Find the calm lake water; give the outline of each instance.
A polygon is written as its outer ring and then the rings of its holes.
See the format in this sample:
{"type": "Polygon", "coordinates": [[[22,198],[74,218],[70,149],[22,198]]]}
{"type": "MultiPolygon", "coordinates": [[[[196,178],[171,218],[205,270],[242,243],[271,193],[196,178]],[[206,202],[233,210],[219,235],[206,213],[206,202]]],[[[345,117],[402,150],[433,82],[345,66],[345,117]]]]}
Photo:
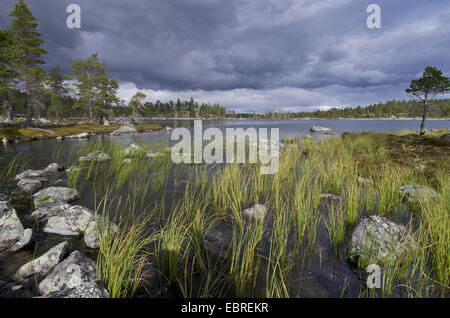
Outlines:
{"type": "MultiPolygon", "coordinates": [[[[202,120],[203,128],[213,127],[217,127],[223,130],[226,128],[236,128],[241,127],[245,129],[249,127],[260,128],[280,128],[280,139],[288,137],[299,137],[307,135],[320,135],[320,133],[310,133],[310,127],[315,126],[329,127],[334,132],[340,134],[344,132],[356,133],[357,132],[378,132],[382,131],[391,132],[403,130],[411,130],[418,131],[420,126],[421,120],[202,120]]],[[[193,120],[161,120],[159,121],[154,121],[164,126],[175,127],[193,127],[193,120]]],[[[426,129],[431,129],[448,128],[450,125],[450,120],[431,120],[426,122],[426,129]]]]}
{"type": "MultiPolygon", "coordinates": [[[[141,143],[160,140],[165,141],[170,140],[171,131],[156,131],[134,134],[124,134],[120,136],[114,136],[106,135],[93,137],[88,140],[71,140],[57,141],[53,139],[5,145],[0,145],[0,169],[4,168],[18,155],[26,159],[27,165],[22,169],[43,169],[50,163],[55,162],[56,153],[59,152],[59,161],[67,167],[78,162],[69,156],[70,152],[83,144],[95,142],[129,144],[134,142],[141,143]]],[[[420,120],[203,120],[203,128],[216,127],[225,132],[225,128],[279,128],[280,139],[308,135],[319,138],[326,135],[319,133],[311,133],[310,129],[313,125],[331,128],[332,132],[339,134],[346,132],[375,132],[380,131],[419,130],[420,120]]],[[[349,296],[357,296],[360,283],[358,276],[344,261],[338,261],[322,262],[322,252],[312,259],[308,269],[310,273],[304,281],[304,291],[298,296],[313,297],[339,297],[342,284],[349,283],[349,296]]],[[[39,232],[34,234],[35,238],[38,243],[36,247],[28,248],[9,256],[0,256],[0,280],[8,280],[21,265],[27,262],[35,255],[40,255],[63,240],[70,240],[73,244],[73,248],[82,249],[82,244],[79,238],[65,237],[39,232]]],[[[13,195],[12,202],[26,228],[33,227],[33,221],[27,218],[31,211],[31,200],[16,200],[13,195]]],[[[90,186],[86,185],[81,191],[81,198],[76,203],[93,209],[94,201],[90,186]]],[[[180,127],[193,128],[193,120],[157,120],[153,121],[173,128],[180,127]]],[[[2,178],[0,182],[0,193],[9,194],[14,193],[17,184],[10,179],[2,178]]],[[[426,121],[426,129],[450,128],[450,120],[426,121]]],[[[36,292],[35,287],[31,286],[27,290],[28,296],[33,296],[36,292]]],[[[54,179],[62,178],[60,185],[64,185],[66,174],[62,173],[54,179]]],[[[323,242],[323,250],[327,247],[328,242],[323,242]]],[[[55,180],[49,180],[52,185],[55,180]]],[[[224,229],[225,236],[228,229],[224,229]]]]}

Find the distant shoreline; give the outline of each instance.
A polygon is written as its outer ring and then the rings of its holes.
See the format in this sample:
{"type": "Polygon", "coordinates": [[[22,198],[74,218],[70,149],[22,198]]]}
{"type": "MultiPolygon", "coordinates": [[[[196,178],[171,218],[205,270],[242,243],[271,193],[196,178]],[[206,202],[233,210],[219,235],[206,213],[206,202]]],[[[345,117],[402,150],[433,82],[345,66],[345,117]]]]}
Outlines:
{"type": "MultiPolygon", "coordinates": [[[[375,121],[384,120],[401,121],[416,120],[420,121],[423,118],[256,118],[258,119],[250,118],[191,118],[164,118],[149,117],[145,118],[141,118],[137,121],[154,120],[164,121],[183,120],[269,120],[294,120],[298,121],[327,120],[362,120],[360,121],[366,120],[375,121]]],[[[426,121],[450,121],[450,118],[427,118],[426,121]]]]}

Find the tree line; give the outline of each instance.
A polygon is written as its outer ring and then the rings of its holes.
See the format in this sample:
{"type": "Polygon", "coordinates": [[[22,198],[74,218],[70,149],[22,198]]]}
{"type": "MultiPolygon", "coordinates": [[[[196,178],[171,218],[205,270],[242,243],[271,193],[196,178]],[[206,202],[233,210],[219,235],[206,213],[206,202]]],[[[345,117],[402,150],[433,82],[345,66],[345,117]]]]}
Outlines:
{"type": "Polygon", "coordinates": [[[90,123],[98,119],[100,123],[112,116],[139,116],[220,117],[226,114],[225,108],[217,104],[198,104],[192,97],[189,101],[165,102],[158,101],[154,104],[150,102],[143,103],[146,96],[143,92],[137,92],[128,103],[118,98],[119,82],[110,74],[99,60],[98,54],[93,54],[85,60],[75,61],[72,65],[72,74],[62,75],[60,66],[56,66],[47,73],[44,68],[45,62],[44,57],[48,53],[42,46],[44,42],[42,34],[37,31],[36,19],[23,0],[19,0],[9,15],[12,19],[9,29],[0,30],[0,100],[9,122],[14,122],[14,114],[26,114],[27,118],[26,125],[31,126],[33,117],[43,116],[58,119],[88,115],[90,123]],[[68,86],[67,82],[73,84],[68,86]]]}
{"type": "Polygon", "coordinates": [[[394,100],[383,103],[373,104],[366,107],[337,107],[326,110],[318,110],[311,112],[267,112],[263,114],[238,114],[233,111],[226,112],[226,108],[218,104],[200,104],[191,97],[189,101],[150,102],[145,100],[147,96],[139,90],[127,103],[117,97],[119,83],[99,60],[98,54],[93,54],[85,60],[75,61],[72,65],[71,74],[63,75],[60,66],[56,66],[47,73],[43,67],[45,63],[44,56],[48,53],[42,46],[44,41],[37,29],[36,19],[23,0],[19,0],[9,15],[12,19],[9,28],[0,31],[0,102],[10,122],[14,122],[14,114],[27,114],[27,126],[31,126],[33,117],[45,116],[56,119],[87,116],[92,123],[95,119],[101,123],[110,117],[125,116],[196,118],[243,118],[266,119],[315,118],[352,118],[423,117],[423,123],[426,115],[437,118],[450,118],[450,99],[435,99],[440,94],[444,94],[450,90],[450,80],[434,67],[427,67],[421,79],[412,80],[411,86],[405,91],[416,100],[394,100]]]}
{"type": "MultiPolygon", "coordinates": [[[[248,114],[230,114],[229,117],[261,119],[284,119],[307,118],[333,119],[344,118],[374,119],[381,118],[413,118],[422,117],[423,113],[423,102],[419,100],[394,100],[383,103],[372,104],[368,106],[364,107],[359,106],[355,107],[334,107],[328,110],[318,110],[310,112],[268,112],[261,114],[254,113],[248,114]]],[[[439,99],[432,102],[428,110],[429,117],[436,118],[450,118],[450,99],[439,99]]]]}

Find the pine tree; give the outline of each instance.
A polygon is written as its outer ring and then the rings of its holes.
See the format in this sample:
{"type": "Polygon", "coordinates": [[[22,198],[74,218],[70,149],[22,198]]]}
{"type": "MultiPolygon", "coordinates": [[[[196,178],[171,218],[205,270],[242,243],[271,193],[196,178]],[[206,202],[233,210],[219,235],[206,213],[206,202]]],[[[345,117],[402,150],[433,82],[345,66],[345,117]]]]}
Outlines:
{"type": "Polygon", "coordinates": [[[9,32],[5,30],[0,30],[0,102],[3,106],[6,112],[8,117],[8,122],[13,123],[13,108],[11,102],[12,97],[15,91],[15,81],[16,73],[12,66],[11,53],[10,49],[12,44],[12,40],[11,36],[9,32]]]}
{"type": "Polygon", "coordinates": [[[89,118],[90,122],[94,122],[94,107],[99,106],[99,99],[101,99],[101,87],[104,80],[105,74],[104,68],[98,60],[98,54],[94,54],[85,60],[75,61],[72,65],[72,72],[74,76],[70,75],[66,75],[67,78],[74,80],[76,89],[75,92],[78,99],[74,106],[76,108],[86,108],[89,113],[89,118]]]}
{"type": "Polygon", "coordinates": [[[99,89],[99,98],[96,107],[100,115],[99,123],[103,123],[103,117],[109,118],[109,115],[112,115],[112,106],[121,102],[117,96],[117,91],[119,87],[119,82],[113,78],[110,74],[106,74],[99,78],[100,82],[99,89]]]}
{"type": "Polygon", "coordinates": [[[58,65],[51,70],[48,76],[47,82],[50,88],[51,99],[49,108],[48,113],[53,114],[59,121],[63,115],[62,110],[62,105],[61,96],[66,92],[66,88],[63,84],[63,77],[60,71],[60,66],[58,65]]]}
{"type": "Polygon", "coordinates": [[[41,34],[37,32],[37,26],[36,19],[26,4],[21,0],[19,0],[10,15],[13,19],[10,27],[10,31],[12,39],[11,51],[12,55],[12,67],[16,70],[18,79],[24,83],[28,106],[27,126],[31,126],[34,111],[33,102],[36,102],[33,98],[33,94],[40,89],[40,85],[44,76],[44,70],[39,66],[46,63],[42,59],[43,55],[47,54],[47,51],[40,46],[45,42],[41,38],[41,34]]]}
{"type": "Polygon", "coordinates": [[[426,119],[426,116],[430,101],[432,101],[440,94],[444,94],[450,91],[450,78],[443,76],[442,71],[434,67],[427,66],[421,78],[412,80],[410,87],[405,90],[407,93],[423,102],[423,113],[422,120],[420,128],[420,134],[423,135],[425,134],[424,124],[426,119]]]}
{"type": "MultiPolygon", "coordinates": [[[[143,93],[139,91],[131,98],[129,105],[129,106],[132,111],[132,116],[135,117],[140,109],[145,109],[145,107],[143,103],[143,101],[146,97],[147,96],[143,93]]],[[[156,106],[157,104],[157,111],[161,111],[159,107],[160,103],[160,101],[157,101],[156,106]]]]}

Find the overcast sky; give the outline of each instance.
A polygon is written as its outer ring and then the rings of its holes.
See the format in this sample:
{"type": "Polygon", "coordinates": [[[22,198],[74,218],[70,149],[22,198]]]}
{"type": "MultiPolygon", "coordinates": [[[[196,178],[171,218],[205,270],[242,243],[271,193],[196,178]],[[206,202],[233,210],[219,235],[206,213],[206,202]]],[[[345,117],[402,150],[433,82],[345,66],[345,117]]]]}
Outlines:
{"type": "MultiPolygon", "coordinates": [[[[73,60],[84,59],[97,52],[111,74],[121,82],[120,97],[128,100],[138,89],[146,93],[149,101],[187,99],[192,96],[201,102],[219,102],[229,109],[261,112],[269,110],[305,111],[334,106],[347,106],[366,105],[394,98],[408,98],[404,91],[411,79],[420,76],[426,64],[436,66],[450,77],[450,0],[375,0],[369,1],[351,0],[34,0],[25,0],[37,18],[48,52],[46,69],[60,64],[64,72],[69,73],[73,60]],[[66,25],[66,8],[71,2],[81,6],[81,29],[68,29],[66,25]],[[381,6],[382,29],[368,29],[366,8],[371,2],[381,6]]],[[[10,22],[8,14],[14,7],[16,0],[1,0],[0,13],[0,28],[6,28],[10,22]]]]}

